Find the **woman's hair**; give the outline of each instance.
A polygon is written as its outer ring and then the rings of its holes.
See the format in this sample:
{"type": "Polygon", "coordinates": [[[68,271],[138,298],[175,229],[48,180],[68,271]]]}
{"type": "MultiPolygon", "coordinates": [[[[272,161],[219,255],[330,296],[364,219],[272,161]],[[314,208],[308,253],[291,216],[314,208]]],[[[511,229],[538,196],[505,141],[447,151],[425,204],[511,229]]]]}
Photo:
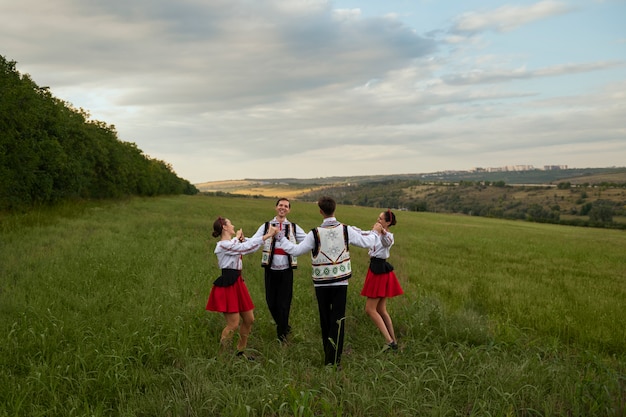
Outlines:
{"type": "Polygon", "coordinates": [[[389,223],[389,226],[392,226],[396,224],[396,217],[394,213],[389,209],[385,212],[384,217],[385,221],[389,223]]]}
{"type": "Polygon", "coordinates": [[[225,224],[225,219],[220,216],[215,221],[213,225],[213,229],[212,236],[214,237],[218,237],[221,235],[223,228],[225,224]]]}

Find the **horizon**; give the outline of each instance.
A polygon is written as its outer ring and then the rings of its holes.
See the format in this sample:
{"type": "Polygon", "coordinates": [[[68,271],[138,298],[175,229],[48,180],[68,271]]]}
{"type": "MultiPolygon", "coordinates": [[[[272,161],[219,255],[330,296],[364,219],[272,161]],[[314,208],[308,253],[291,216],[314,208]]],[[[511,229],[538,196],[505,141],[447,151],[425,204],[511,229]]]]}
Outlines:
{"type": "MultiPolygon", "coordinates": [[[[226,182],[249,181],[276,181],[297,180],[295,181],[340,178],[378,177],[409,176],[421,176],[441,174],[466,173],[477,173],[480,171],[465,170],[442,170],[440,171],[387,174],[342,175],[334,175],[322,177],[295,177],[291,176],[287,177],[244,178],[240,178],[213,180],[204,181],[192,184],[196,186],[214,183],[226,182]]],[[[545,170],[537,167],[532,169],[524,170],[494,171],[481,171],[479,173],[491,174],[513,172],[544,171],[564,171],[575,170],[618,169],[626,169],[626,165],[622,166],[585,167],[571,167],[545,170]]],[[[499,167],[490,167],[493,169],[499,167]]]]}

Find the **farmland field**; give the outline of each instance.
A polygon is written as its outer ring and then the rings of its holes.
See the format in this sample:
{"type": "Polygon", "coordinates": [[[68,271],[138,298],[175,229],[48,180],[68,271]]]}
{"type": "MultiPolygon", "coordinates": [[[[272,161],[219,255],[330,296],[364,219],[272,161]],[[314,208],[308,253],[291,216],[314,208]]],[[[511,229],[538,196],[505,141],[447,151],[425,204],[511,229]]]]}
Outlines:
{"type": "MultiPolygon", "coordinates": [[[[255,321],[249,347],[256,360],[249,362],[219,352],[219,336],[225,322],[222,316],[204,310],[211,283],[218,273],[210,227],[218,215],[227,217],[248,236],[274,215],[274,199],[200,195],[65,205],[58,208],[0,217],[0,396],[0,416],[449,416],[620,416],[626,413],[626,234],[621,231],[429,213],[399,212],[391,258],[406,294],[388,301],[400,347],[399,353],[380,353],[384,341],[364,312],[365,299],[359,295],[367,267],[367,251],[352,248],[354,274],[349,284],[344,357],[340,369],[324,367],[315,297],[310,278],[310,259],[301,256],[295,279],[292,318],[293,335],[286,347],[279,344],[264,298],[260,253],[245,256],[243,274],[255,304],[255,321]]],[[[367,229],[374,223],[380,209],[339,205],[338,220],[367,229]]],[[[290,219],[308,230],[321,221],[316,204],[293,201],[290,219]]]]}

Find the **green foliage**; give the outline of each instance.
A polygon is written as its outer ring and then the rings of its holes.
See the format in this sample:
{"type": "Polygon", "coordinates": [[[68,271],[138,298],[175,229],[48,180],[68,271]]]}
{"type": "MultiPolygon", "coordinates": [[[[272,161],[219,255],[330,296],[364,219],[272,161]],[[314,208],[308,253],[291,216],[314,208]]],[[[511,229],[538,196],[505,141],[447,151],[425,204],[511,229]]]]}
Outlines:
{"type": "Polygon", "coordinates": [[[591,222],[604,224],[613,222],[613,205],[610,201],[602,200],[597,200],[593,205],[593,206],[589,212],[589,218],[591,222]]]}
{"type": "Polygon", "coordinates": [[[527,219],[531,221],[540,222],[547,222],[551,223],[558,222],[560,216],[558,210],[549,210],[538,204],[533,204],[528,208],[527,213],[527,219]]]}
{"type": "Polygon", "coordinates": [[[171,167],[164,162],[147,157],[132,143],[119,141],[114,127],[98,121],[89,121],[87,114],[52,96],[47,88],[37,86],[28,75],[22,75],[16,70],[15,63],[0,56],[0,210],[24,210],[40,205],[56,204],[64,200],[82,198],[113,198],[132,195],[194,194],[198,191],[187,181],[176,176],[171,167]]]}
{"type": "MultiPolygon", "coordinates": [[[[344,204],[383,208],[389,207],[409,211],[425,211],[441,213],[459,213],[475,216],[525,220],[535,222],[626,229],[626,224],[612,221],[612,216],[621,216],[625,213],[626,201],[619,185],[597,185],[592,188],[582,185],[574,189],[569,182],[561,182],[558,186],[544,185],[529,186],[519,185],[515,186],[507,185],[503,180],[491,181],[469,181],[457,173],[458,183],[443,181],[421,181],[401,179],[372,180],[368,179],[351,182],[340,182],[317,191],[307,193],[300,197],[307,201],[315,202],[321,193],[332,193],[337,196],[338,201],[344,204]],[[562,219],[560,215],[588,216],[595,203],[601,205],[591,218],[562,219]],[[588,201],[589,193],[593,193],[592,201],[588,201]],[[580,192],[580,198],[573,197],[580,192]]],[[[625,176],[626,170],[605,169],[606,175],[625,176]]]]}
{"type": "MultiPolygon", "coordinates": [[[[64,204],[3,217],[0,226],[0,362],[0,416],[295,416],[349,415],[353,416],[516,415],[622,416],[626,411],[626,330],[623,250],[626,238],[621,231],[414,212],[397,212],[398,223],[393,229],[396,240],[390,259],[406,294],[388,301],[401,350],[396,354],[380,354],[384,341],[364,311],[364,298],[359,295],[367,267],[367,251],[352,249],[354,275],[348,289],[346,346],[341,370],[324,367],[315,297],[310,278],[310,258],[301,256],[295,278],[292,314],[293,337],[286,347],[275,342],[275,328],[265,304],[260,254],[244,256],[244,277],[255,304],[255,320],[249,346],[257,361],[249,362],[219,351],[219,335],[225,323],[221,315],[204,310],[211,283],[219,272],[213,251],[216,240],[210,237],[212,221],[219,215],[228,217],[248,235],[274,214],[274,199],[197,195],[64,204]]],[[[366,229],[377,219],[379,208],[338,206],[338,219],[366,229]]],[[[291,218],[306,230],[320,223],[316,204],[292,200],[291,218]]]]}

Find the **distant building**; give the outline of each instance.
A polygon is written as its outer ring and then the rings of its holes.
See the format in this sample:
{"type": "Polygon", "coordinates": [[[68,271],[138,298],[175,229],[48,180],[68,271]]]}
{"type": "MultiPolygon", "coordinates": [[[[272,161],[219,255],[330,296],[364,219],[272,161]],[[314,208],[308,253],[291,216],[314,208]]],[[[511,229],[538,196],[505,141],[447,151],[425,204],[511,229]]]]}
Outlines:
{"type": "MultiPolygon", "coordinates": [[[[536,168],[532,165],[508,165],[510,166],[494,167],[485,168],[481,167],[475,167],[470,170],[470,172],[480,173],[481,172],[509,172],[516,171],[514,172],[529,171],[541,168],[536,168]]],[[[555,170],[564,170],[568,169],[568,165],[544,165],[542,169],[546,171],[555,170]]]]}
{"type": "Polygon", "coordinates": [[[544,167],[543,169],[547,171],[556,170],[564,170],[568,169],[568,166],[566,165],[544,165],[544,167]]]}

